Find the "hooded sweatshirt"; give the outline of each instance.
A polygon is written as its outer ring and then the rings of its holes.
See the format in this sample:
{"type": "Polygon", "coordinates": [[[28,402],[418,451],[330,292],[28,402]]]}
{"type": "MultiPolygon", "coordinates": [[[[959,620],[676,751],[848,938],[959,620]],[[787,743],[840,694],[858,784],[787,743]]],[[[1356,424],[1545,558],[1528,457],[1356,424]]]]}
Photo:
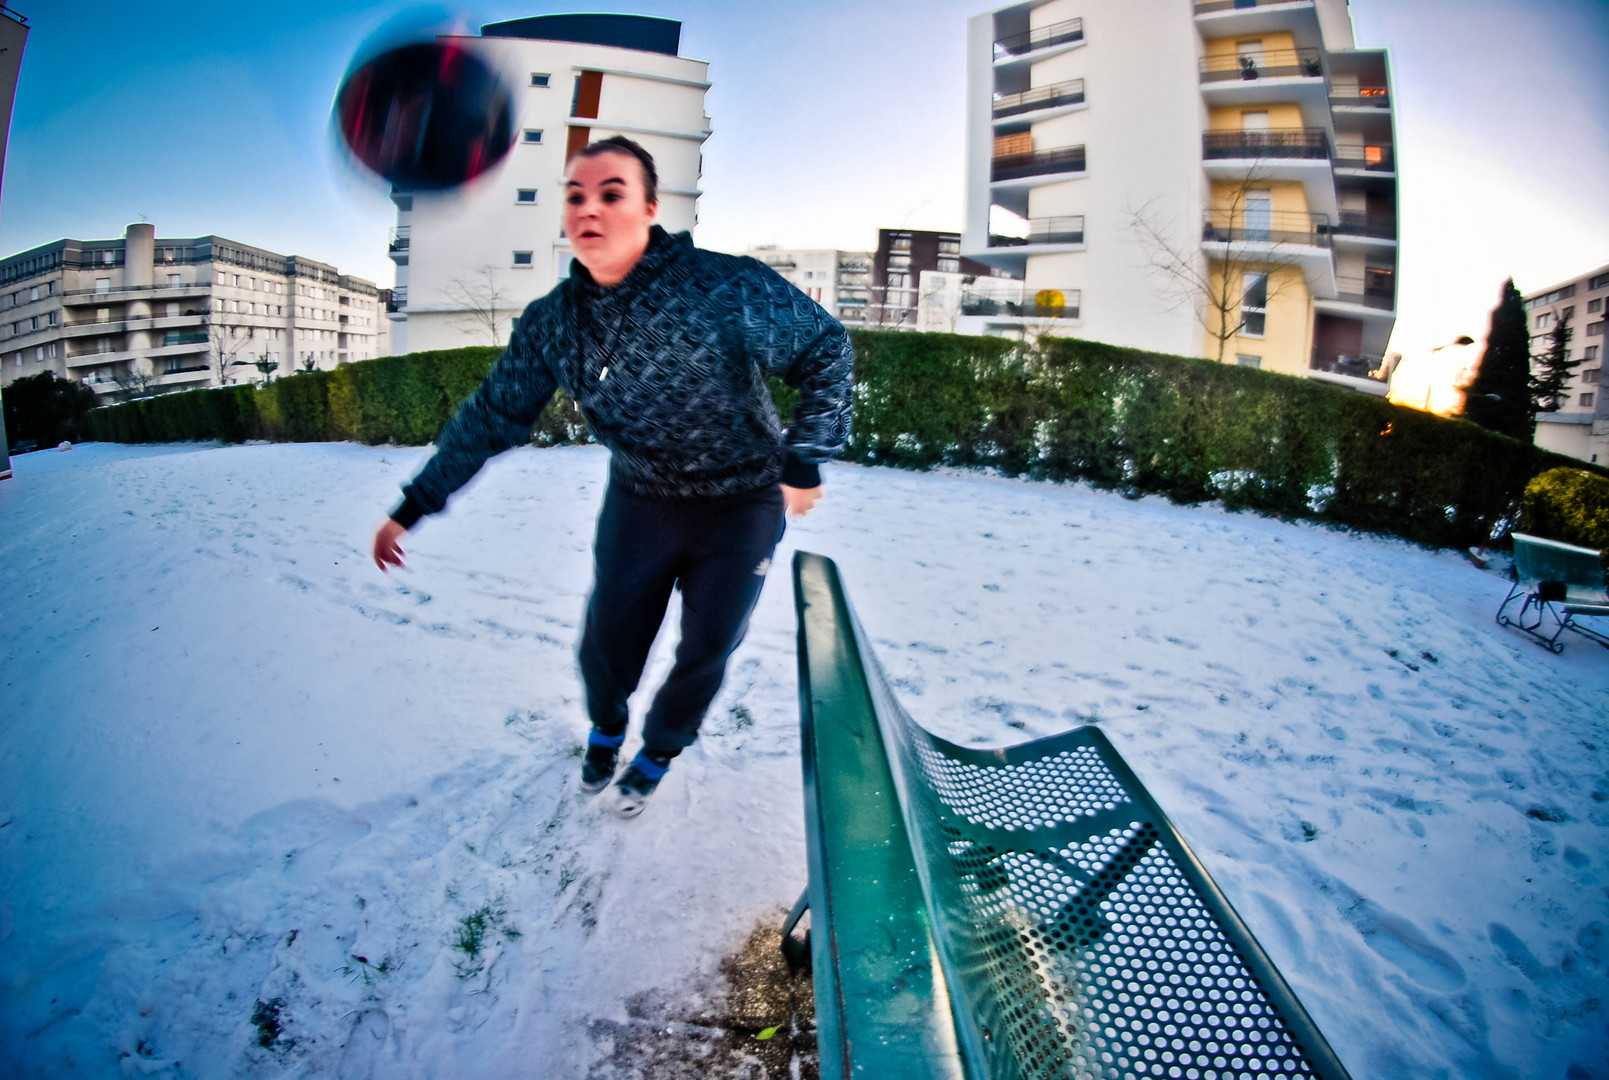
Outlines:
{"type": "Polygon", "coordinates": [[[595,438],[611,450],[611,482],[640,497],[670,501],[724,499],[780,482],[803,489],[820,485],[818,466],[841,450],[849,433],[853,350],[846,330],[822,308],[764,264],[752,258],[697,249],[686,232],[672,236],[654,225],[645,254],[622,281],[610,287],[599,287],[580,263],[547,295],[531,303],[515,324],[508,346],[479,387],[442,430],[434,455],[403,490],[404,500],[390,516],[405,528],[445,507],[449,497],[472,478],[488,458],[529,440],[531,429],[557,388],[563,388],[580,407],[595,438]],[[801,394],[791,425],[783,431],[764,378],[777,375],[801,394]]]}

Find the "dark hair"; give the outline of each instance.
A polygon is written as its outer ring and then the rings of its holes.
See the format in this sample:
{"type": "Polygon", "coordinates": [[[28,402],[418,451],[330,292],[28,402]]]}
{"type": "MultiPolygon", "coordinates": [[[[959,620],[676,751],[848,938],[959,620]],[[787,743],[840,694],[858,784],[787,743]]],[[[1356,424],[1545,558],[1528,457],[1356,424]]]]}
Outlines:
{"type": "Polygon", "coordinates": [[[652,204],[657,202],[657,173],[652,155],[638,143],[622,135],[616,135],[609,138],[590,143],[572,155],[572,159],[590,158],[609,153],[627,154],[636,158],[641,164],[645,189],[645,202],[652,204]]]}

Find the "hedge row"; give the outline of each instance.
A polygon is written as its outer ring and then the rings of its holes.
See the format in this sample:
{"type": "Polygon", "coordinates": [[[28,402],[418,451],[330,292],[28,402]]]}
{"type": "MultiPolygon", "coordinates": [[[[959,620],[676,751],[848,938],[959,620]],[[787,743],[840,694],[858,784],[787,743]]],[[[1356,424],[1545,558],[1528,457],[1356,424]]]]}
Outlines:
{"type": "MultiPolygon", "coordinates": [[[[1183,503],[1218,498],[1231,507],[1329,522],[1439,546],[1483,544],[1513,521],[1528,481],[1548,468],[1581,464],[1482,429],[1311,380],[1071,339],[1048,339],[1035,348],[996,338],[856,331],[855,421],[846,460],[923,469],[937,465],[984,466],[1041,479],[1081,479],[1129,493],[1157,492],[1183,503]]],[[[488,370],[497,350],[471,348],[362,361],[332,371],[286,377],[266,386],[198,391],[105,407],[85,417],[89,437],[105,440],[261,439],[428,443],[488,370]]],[[[532,437],[540,445],[586,441],[588,433],[575,405],[560,397],[545,412],[532,437]]],[[[773,381],[779,413],[790,416],[798,395],[773,381]]]]}
{"type": "Polygon", "coordinates": [[[1609,478],[1592,474],[1577,467],[1561,467],[1547,470],[1531,480],[1524,491],[1521,530],[1530,534],[1599,550],[1609,565],[1609,478]]]}

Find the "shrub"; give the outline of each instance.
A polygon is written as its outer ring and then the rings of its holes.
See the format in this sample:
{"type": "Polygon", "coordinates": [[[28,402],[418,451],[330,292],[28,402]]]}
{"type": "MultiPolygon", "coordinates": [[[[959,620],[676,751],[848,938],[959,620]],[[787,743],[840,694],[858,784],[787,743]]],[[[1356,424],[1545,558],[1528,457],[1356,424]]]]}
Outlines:
{"type": "Polygon", "coordinates": [[[1609,562],[1609,479],[1573,467],[1558,467],[1547,470],[1534,478],[1525,486],[1520,531],[1552,540],[1596,549],[1604,553],[1609,562]]]}
{"type": "Polygon", "coordinates": [[[46,371],[36,375],[18,379],[6,386],[3,395],[3,414],[5,431],[10,444],[29,439],[42,446],[54,445],[62,441],[82,438],[82,418],[96,406],[96,396],[93,390],[75,381],[57,377],[54,372],[46,371]]]}

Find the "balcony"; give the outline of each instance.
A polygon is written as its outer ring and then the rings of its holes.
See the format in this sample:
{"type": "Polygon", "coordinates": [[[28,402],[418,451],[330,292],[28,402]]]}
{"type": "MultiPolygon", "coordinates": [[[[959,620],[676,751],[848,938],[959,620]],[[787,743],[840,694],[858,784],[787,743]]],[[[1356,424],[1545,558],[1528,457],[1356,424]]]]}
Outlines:
{"type": "Polygon", "coordinates": [[[1331,247],[1331,239],[1328,217],[1323,214],[1292,211],[1247,212],[1239,210],[1206,210],[1203,231],[1203,242],[1230,244],[1241,243],[1264,245],[1299,245],[1313,247],[1331,247]]]}
{"type": "Polygon", "coordinates": [[[992,248],[1016,247],[1034,245],[1084,245],[1084,215],[1028,219],[1029,230],[1025,236],[1013,236],[990,233],[987,244],[992,248]]]}
{"type": "Polygon", "coordinates": [[[989,279],[980,279],[977,287],[963,289],[960,302],[960,315],[997,319],[1080,319],[1081,291],[1077,290],[1040,289],[1029,292],[1021,282],[983,285],[989,279]]]}
{"type": "Polygon", "coordinates": [[[1330,100],[1332,107],[1346,109],[1389,110],[1391,105],[1388,89],[1384,87],[1360,87],[1355,95],[1331,95],[1330,100]]]}
{"type": "Polygon", "coordinates": [[[1283,129],[1225,131],[1212,131],[1203,134],[1203,156],[1207,161],[1218,160],[1260,158],[1310,159],[1328,160],[1330,156],[1329,139],[1323,128],[1291,128],[1283,129]]]}
{"type": "Polygon", "coordinates": [[[1381,379],[1383,372],[1384,358],[1376,356],[1350,356],[1345,354],[1321,355],[1316,350],[1311,359],[1310,370],[1357,378],[1370,378],[1381,379]]]}
{"type": "Polygon", "coordinates": [[[996,62],[1025,56],[1058,46],[1082,42],[1084,37],[1081,17],[996,40],[994,44],[994,58],[996,62]]]}
{"type": "Polygon", "coordinates": [[[1395,171],[1393,148],[1387,144],[1361,147],[1338,147],[1332,162],[1336,169],[1362,170],[1380,173],[1391,173],[1395,171]]]}
{"type": "Polygon", "coordinates": [[[1085,146],[1078,146],[997,156],[993,159],[991,171],[991,182],[999,182],[1032,178],[1044,175],[1067,173],[1082,173],[1086,171],[1085,146]]]}
{"type": "Polygon", "coordinates": [[[1021,93],[996,95],[992,102],[992,116],[996,119],[1085,103],[1085,79],[1076,79],[1032,89],[1021,93]]]}
{"type": "Polygon", "coordinates": [[[1390,240],[1395,241],[1398,237],[1396,216],[1344,210],[1339,213],[1337,222],[1331,229],[1337,235],[1390,240]]]}
{"type": "Polygon", "coordinates": [[[405,309],[407,302],[407,287],[396,287],[391,290],[390,298],[386,301],[385,309],[388,314],[399,313],[405,309]]]}
{"type": "Polygon", "coordinates": [[[209,341],[209,334],[204,332],[198,333],[187,333],[175,331],[170,331],[164,334],[161,347],[205,343],[209,341]]]}
{"type": "Polygon", "coordinates": [[[1239,81],[1249,82],[1269,78],[1323,78],[1323,67],[1318,50],[1314,48],[1301,48],[1292,50],[1275,50],[1256,55],[1226,55],[1214,57],[1203,57],[1200,63],[1200,80],[1204,83],[1239,81]]]}
{"type": "Polygon", "coordinates": [[[113,299],[121,301],[138,298],[129,294],[152,294],[151,298],[176,298],[210,290],[213,284],[211,280],[177,284],[157,283],[146,285],[127,285],[104,289],[72,290],[62,293],[65,304],[82,305],[113,299]]]}
{"type": "Polygon", "coordinates": [[[1294,0],[1195,0],[1194,13],[1198,15],[1210,14],[1234,10],[1244,10],[1289,5],[1294,0]]]}
{"type": "Polygon", "coordinates": [[[1394,276],[1388,272],[1367,273],[1363,278],[1357,278],[1337,276],[1335,302],[1349,304],[1388,312],[1394,310],[1394,276]]]}

